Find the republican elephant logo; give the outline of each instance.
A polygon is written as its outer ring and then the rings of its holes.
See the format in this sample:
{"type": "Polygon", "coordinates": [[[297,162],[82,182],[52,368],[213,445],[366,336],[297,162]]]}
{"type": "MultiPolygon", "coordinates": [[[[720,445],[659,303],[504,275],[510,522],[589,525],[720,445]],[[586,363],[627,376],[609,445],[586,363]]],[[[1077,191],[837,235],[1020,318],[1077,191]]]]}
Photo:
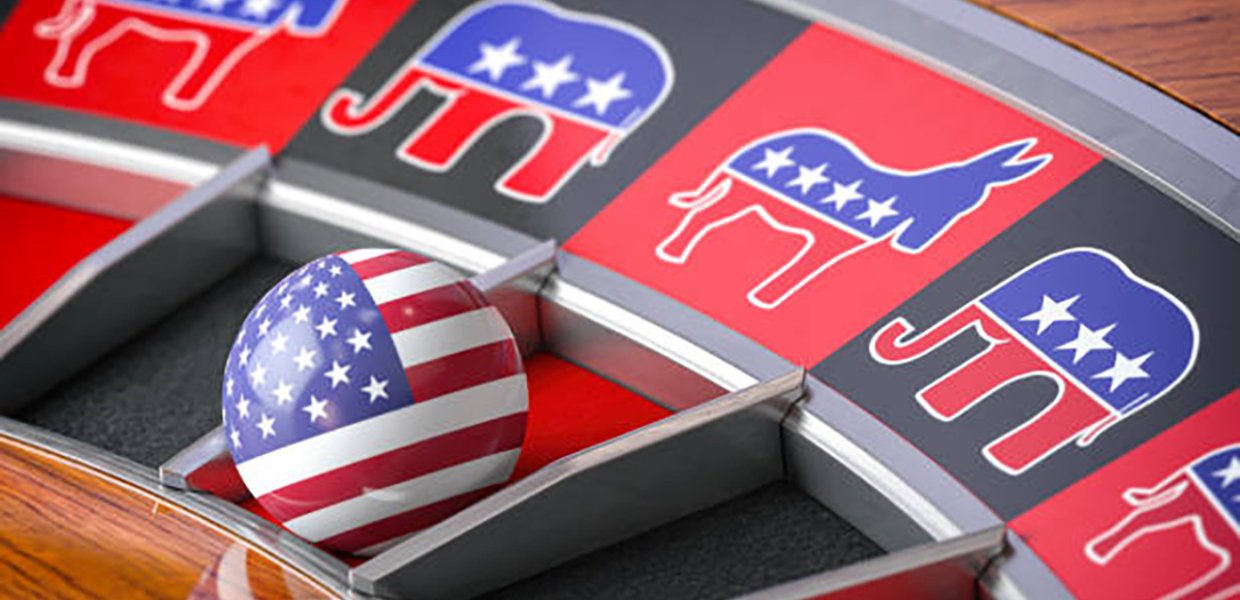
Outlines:
{"type": "Polygon", "coordinates": [[[517,116],[535,117],[541,124],[541,138],[494,184],[497,192],[524,202],[545,203],[585,164],[603,166],[613,149],[659,108],[674,82],[673,67],[662,45],[643,30],[609,18],[566,10],[545,2],[508,0],[482,3],[456,17],[419,50],[368,99],[355,89],[340,89],[328,99],[321,116],[326,129],[343,136],[363,135],[383,125],[422,89],[444,98],[438,109],[400,143],[394,153],[399,160],[430,172],[447,172],[489,129],[517,116]]]}
{"type": "Polygon", "coordinates": [[[1107,429],[1168,394],[1186,375],[1195,363],[1199,339],[1197,323],[1189,309],[1175,296],[1133,274],[1121,260],[1097,248],[1081,247],[1055,253],[1018,272],[929,329],[914,336],[914,327],[902,316],[886,324],[870,339],[870,355],[881,364],[900,365],[916,361],[970,328],[987,341],[988,347],[915,393],[917,403],[932,416],[945,422],[954,420],[997,391],[1020,380],[1042,376],[1058,387],[1049,405],[1030,420],[988,444],[982,453],[995,467],[1011,475],[1020,475],[1072,441],[1085,448],[1107,429]]]}
{"type": "MultiPolygon", "coordinates": [[[[248,54],[282,29],[295,37],[319,37],[329,29],[347,0],[64,0],[59,14],[36,24],[36,36],[58,40],[56,51],[44,73],[44,80],[51,85],[64,88],[79,88],[85,85],[92,62],[111,45],[132,32],[170,45],[188,45],[193,49],[190,57],[161,95],[162,104],[174,110],[192,111],[201,107],[234,67],[248,54]]],[[[142,66],[134,65],[135,72],[142,66]]]]}
{"type": "Polygon", "coordinates": [[[1052,159],[1051,155],[1023,156],[1037,141],[1029,138],[998,146],[965,161],[939,165],[918,171],[902,171],[877,164],[848,140],[828,131],[815,128],[799,128],[776,133],[748,144],[715,169],[696,190],[672,194],[668,203],[687,211],[676,229],[655,248],[662,261],[684,265],[698,244],[709,234],[751,214],[759,217],[777,231],[803,238],[802,249],[790,260],[747,293],[748,302],[762,309],[774,309],[830,267],[858,251],[886,242],[900,252],[915,255],[931,245],[957,221],[982,204],[993,187],[1009,184],[1033,175],[1052,159]]]}
{"type": "MultiPolygon", "coordinates": [[[[1109,528],[1088,541],[1084,549],[1085,555],[1094,564],[1103,568],[1134,545],[1158,544],[1164,532],[1184,527],[1190,528],[1202,549],[1215,557],[1215,566],[1204,572],[1180,574],[1176,580],[1184,582],[1163,599],[1206,598],[1222,599],[1240,595],[1240,576],[1233,567],[1232,555],[1240,548],[1240,443],[1213,450],[1181,468],[1151,488],[1133,487],[1123,492],[1122,497],[1132,509],[1109,528]]],[[[1163,560],[1148,567],[1165,571],[1179,562],[1162,554],[1163,560]]]]}

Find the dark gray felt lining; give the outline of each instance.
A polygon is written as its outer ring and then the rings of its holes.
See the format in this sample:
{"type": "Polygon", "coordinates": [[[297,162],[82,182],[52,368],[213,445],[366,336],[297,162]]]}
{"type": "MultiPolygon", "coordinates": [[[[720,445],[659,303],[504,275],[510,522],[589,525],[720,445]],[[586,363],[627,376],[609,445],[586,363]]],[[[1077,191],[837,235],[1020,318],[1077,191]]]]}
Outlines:
{"type": "Polygon", "coordinates": [[[106,449],[149,466],[157,466],[220,423],[220,382],[228,352],[240,324],[255,302],[296,265],[261,258],[242,267],[203,294],[60,385],[17,415],[18,419],[106,449]]]}
{"type": "Polygon", "coordinates": [[[623,542],[595,552],[512,585],[488,596],[495,599],[524,598],[557,599],[596,598],[728,598],[880,555],[884,552],[863,534],[790,483],[778,482],[623,542]]]}
{"type": "MultiPolygon", "coordinates": [[[[720,598],[751,591],[881,554],[882,550],[853,527],[789,483],[781,482],[690,516],[627,541],[593,553],[494,593],[499,598],[686,598],[720,598]]],[[[214,287],[59,386],[18,415],[19,419],[100,447],[150,466],[157,466],[219,423],[219,398],[222,368],[237,328],[255,301],[296,265],[261,258],[237,270],[214,287]]]]}

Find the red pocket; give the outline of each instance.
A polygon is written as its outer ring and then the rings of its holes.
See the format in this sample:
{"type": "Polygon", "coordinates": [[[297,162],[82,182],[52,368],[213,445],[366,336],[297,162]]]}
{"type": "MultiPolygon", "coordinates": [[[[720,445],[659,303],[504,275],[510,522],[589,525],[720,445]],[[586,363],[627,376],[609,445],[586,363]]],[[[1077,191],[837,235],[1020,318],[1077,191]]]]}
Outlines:
{"type": "Polygon", "coordinates": [[[413,1],[279,0],[27,0],[14,9],[0,35],[0,55],[5,56],[5,68],[0,71],[0,95],[45,104],[99,113],[245,146],[265,143],[275,151],[284,146],[331,92],[413,1]]]}

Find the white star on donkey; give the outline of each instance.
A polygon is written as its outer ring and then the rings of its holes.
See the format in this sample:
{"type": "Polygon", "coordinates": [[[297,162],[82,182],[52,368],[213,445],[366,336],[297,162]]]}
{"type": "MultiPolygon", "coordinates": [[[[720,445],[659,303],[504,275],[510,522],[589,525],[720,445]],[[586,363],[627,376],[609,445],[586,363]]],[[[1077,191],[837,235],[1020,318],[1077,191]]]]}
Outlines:
{"type": "Polygon", "coordinates": [[[1121,352],[1116,352],[1115,359],[1112,367],[1093,376],[1093,379],[1111,379],[1109,392],[1114,392],[1117,388],[1129,379],[1141,379],[1150,377],[1141,367],[1153,353],[1152,351],[1133,359],[1126,358],[1121,352]]]}
{"type": "Polygon", "coordinates": [[[520,89],[525,90],[538,89],[544,98],[551,98],[561,85],[579,80],[580,76],[570,70],[572,55],[566,55],[554,64],[534,60],[533,65],[534,75],[523,83],[520,89]]]}
{"type": "Polygon", "coordinates": [[[241,395],[239,400],[235,406],[241,419],[249,419],[249,410],[250,401],[243,395],[241,395]]]}
{"type": "Polygon", "coordinates": [[[812,169],[802,165],[798,165],[798,175],[785,186],[788,187],[799,187],[802,195],[806,194],[815,186],[821,183],[824,183],[830,180],[822,174],[827,165],[823,163],[812,169]]]}
{"type": "Polygon", "coordinates": [[[476,73],[485,71],[490,80],[494,82],[499,81],[507,69],[526,63],[527,59],[516,52],[521,42],[519,38],[513,38],[501,46],[497,46],[484,42],[479,46],[480,58],[468,67],[468,73],[476,73]]]}
{"type": "Polygon", "coordinates": [[[240,440],[240,434],[238,430],[234,428],[231,428],[230,437],[232,444],[234,448],[239,448],[243,445],[240,440]]]}
{"type": "Polygon", "coordinates": [[[326,399],[320,399],[312,395],[311,395],[309,404],[302,409],[309,413],[310,422],[313,423],[320,417],[325,419],[327,418],[326,407],[328,403],[326,399]]]}
{"type": "Polygon", "coordinates": [[[896,200],[896,196],[892,196],[883,202],[879,202],[872,199],[867,200],[868,204],[867,209],[855,217],[856,220],[869,220],[871,228],[876,227],[881,220],[887,217],[899,214],[899,212],[891,207],[896,200]]]}
{"type": "Polygon", "coordinates": [[[626,74],[621,70],[605,82],[590,78],[586,79],[587,93],[574,101],[572,107],[583,107],[589,105],[593,107],[598,115],[604,115],[612,103],[632,96],[632,91],[622,86],[626,74]]]}
{"type": "Polygon", "coordinates": [[[1082,358],[1092,351],[1097,350],[1109,350],[1113,346],[1104,339],[1116,325],[1112,324],[1096,330],[1092,330],[1083,324],[1080,324],[1076,338],[1057,347],[1056,350],[1074,350],[1073,364],[1079,363],[1082,358]]]}
{"type": "Polygon", "coordinates": [[[347,364],[343,365],[339,364],[338,361],[333,360],[332,369],[325,373],[325,376],[331,379],[331,386],[334,390],[340,383],[349,384],[351,382],[347,374],[351,366],[347,364]]]}
{"type": "Polygon", "coordinates": [[[388,384],[388,380],[377,380],[374,376],[370,376],[368,385],[362,388],[362,391],[368,394],[370,403],[374,403],[377,398],[381,397],[387,399],[388,395],[385,388],[388,384]]]}
{"type": "Polygon", "coordinates": [[[268,415],[264,413],[257,426],[262,432],[263,439],[275,435],[274,427],[274,419],[268,415]]]}
{"type": "Polygon", "coordinates": [[[1075,321],[1076,317],[1067,310],[1080,298],[1079,294],[1062,301],[1053,300],[1049,295],[1043,295],[1040,309],[1021,318],[1020,321],[1036,321],[1038,324],[1036,333],[1040,335],[1049,327],[1056,322],[1068,322],[1075,321]]]}
{"type": "Polygon", "coordinates": [[[325,296],[328,294],[329,288],[328,284],[325,282],[320,282],[315,286],[313,290],[316,298],[320,298],[325,296]]]}
{"type": "Polygon", "coordinates": [[[760,171],[764,171],[767,178],[773,178],[777,172],[786,167],[797,164],[789,157],[793,151],[793,146],[789,146],[777,152],[768,147],[763,149],[764,156],[762,160],[754,164],[751,170],[760,171]]]}
{"type": "Polygon", "coordinates": [[[1212,472],[1212,475],[1223,480],[1219,487],[1227,488],[1232,483],[1240,479],[1240,457],[1232,456],[1229,463],[1225,468],[1218,470],[1212,472]]]}
{"type": "Polygon", "coordinates": [[[833,190],[831,194],[823,199],[820,203],[834,205],[837,211],[842,210],[847,203],[864,197],[865,196],[857,191],[863,180],[858,179],[850,184],[844,185],[837,181],[832,182],[833,190]]]}
{"type": "Polygon", "coordinates": [[[372,350],[369,340],[372,334],[368,332],[363,333],[360,329],[355,329],[353,335],[345,342],[353,346],[355,354],[360,353],[362,349],[372,350]]]}
{"type": "Polygon", "coordinates": [[[310,308],[304,305],[299,305],[299,308],[293,313],[294,321],[299,324],[308,322],[309,318],[310,308]]]}

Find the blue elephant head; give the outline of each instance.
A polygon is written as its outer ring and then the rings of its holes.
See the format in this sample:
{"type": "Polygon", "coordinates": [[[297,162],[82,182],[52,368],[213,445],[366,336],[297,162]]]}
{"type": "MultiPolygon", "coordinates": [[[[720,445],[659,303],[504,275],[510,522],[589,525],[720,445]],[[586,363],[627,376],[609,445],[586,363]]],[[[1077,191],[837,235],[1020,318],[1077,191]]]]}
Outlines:
{"type": "Polygon", "coordinates": [[[1190,310],[1170,293],[1134,275],[1119,259],[1097,248],[1073,248],[1042,259],[980,298],[980,303],[1009,328],[1075,380],[1073,384],[1086,388],[1120,415],[1129,414],[1154,401],[1176,386],[1195,363],[1199,339],[1197,324],[1190,310]]]}
{"type": "Polygon", "coordinates": [[[652,36],[628,24],[595,15],[572,12],[547,3],[526,1],[486,2],[465,12],[436,36],[421,53],[417,61],[424,67],[461,80],[465,83],[517,98],[523,103],[543,107],[604,127],[625,131],[635,128],[662,103],[673,82],[673,70],[665,50],[652,36]]]}

